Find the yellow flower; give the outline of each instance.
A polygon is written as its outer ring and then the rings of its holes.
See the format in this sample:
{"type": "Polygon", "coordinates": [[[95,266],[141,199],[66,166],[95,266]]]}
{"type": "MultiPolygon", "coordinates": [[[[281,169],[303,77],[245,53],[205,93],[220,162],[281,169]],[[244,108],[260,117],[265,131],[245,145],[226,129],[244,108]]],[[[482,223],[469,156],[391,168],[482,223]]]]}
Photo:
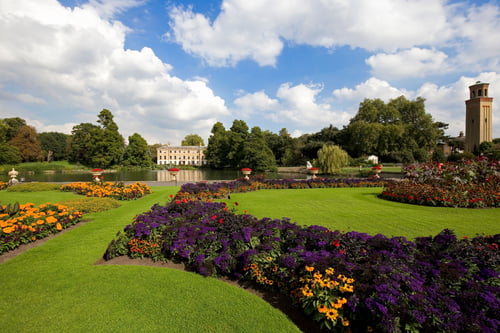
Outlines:
{"type": "Polygon", "coordinates": [[[342,318],[342,325],[345,326],[349,326],[350,322],[349,324],[349,320],[342,318]]]}
{"type": "Polygon", "coordinates": [[[334,321],[338,318],[338,311],[334,309],[328,309],[328,310],[325,314],[325,315],[329,320],[334,321]]]}
{"type": "Polygon", "coordinates": [[[306,271],[310,272],[314,271],[314,267],[312,266],[307,266],[306,264],[305,269],[306,271]]]}
{"type": "Polygon", "coordinates": [[[318,312],[322,313],[326,313],[329,309],[325,305],[321,304],[320,303],[317,307],[318,312]]]}
{"type": "Polygon", "coordinates": [[[333,275],[334,273],[334,269],[332,268],[327,268],[325,271],[326,274],[329,275],[333,275]]]}

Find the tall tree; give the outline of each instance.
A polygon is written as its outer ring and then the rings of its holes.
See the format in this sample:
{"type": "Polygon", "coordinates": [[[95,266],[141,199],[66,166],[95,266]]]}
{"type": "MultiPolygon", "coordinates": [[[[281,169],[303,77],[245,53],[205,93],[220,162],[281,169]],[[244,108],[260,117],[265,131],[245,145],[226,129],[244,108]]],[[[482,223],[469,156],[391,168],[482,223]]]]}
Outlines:
{"type": "Polygon", "coordinates": [[[276,170],[276,161],[272,151],[267,144],[264,135],[259,127],[253,127],[242,149],[242,157],[239,163],[236,167],[248,167],[256,171],[266,171],[270,170],[272,171],[276,170]]]}
{"type": "Polygon", "coordinates": [[[106,168],[110,166],[119,164],[122,158],[125,146],[123,136],[119,133],[117,124],[114,122],[112,113],[108,109],[103,109],[98,116],[98,123],[101,124],[101,130],[96,134],[94,152],[91,159],[92,165],[96,167],[106,168]]]}
{"type": "Polygon", "coordinates": [[[123,164],[127,166],[146,167],[151,167],[152,161],[148,145],[145,139],[137,133],[132,134],[134,135],[128,137],[128,144],[125,149],[123,156],[123,164]]]}
{"type": "Polygon", "coordinates": [[[408,100],[403,95],[386,103],[379,99],[366,99],[361,103],[357,114],[341,132],[338,140],[351,156],[358,157],[371,154],[375,154],[383,159],[401,162],[410,162],[416,159],[423,160],[427,159],[429,151],[435,147],[442,133],[443,123],[434,123],[431,116],[425,112],[425,100],[419,97],[413,101],[408,100]]]}
{"type": "Polygon", "coordinates": [[[323,146],[318,152],[318,161],[319,167],[322,172],[327,174],[331,174],[338,173],[342,167],[349,165],[349,156],[346,151],[342,150],[339,146],[335,145],[328,144],[323,146]]]}
{"type": "Polygon", "coordinates": [[[100,127],[90,123],[82,123],[73,127],[71,136],[70,141],[69,161],[75,163],[80,163],[86,166],[92,166],[92,159],[94,152],[93,150],[96,144],[96,140],[100,131],[100,127]]]}
{"type": "Polygon", "coordinates": [[[241,120],[234,120],[228,134],[229,146],[229,152],[227,156],[228,162],[231,167],[239,168],[245,166],[241,164],[241,162],[244,156],[244,148],[248,143],[249,135],[248,131],[249,129],[245,121],[241,120]]]}
{"type": "Polygon", "coordinates": [[[43,160],[43,153],[38,139],[36,130],[34,127],[26,125],[18,129],[15,136],[9,141],[9,144],[16,147],[19,151],[21,158],[23,162],[30,162],[39,161],[43,160]]]}
{"type": "Polygon", "coordinates": [[[185,136],[184,140],[182,140],[181,145],[182,146],[204,146],[204,142],[201,136],[197,134],[189,134],[185,136]]]}
{"type": "Polygon", "coordinates": [[[227,155],[229,152],[229,142],[227,132],[224,126],[221,122],[218,122],[213,125],[211,132],[211,135],[208,140],[208,144],[205,153],[205,157],[207,161],[208,166],[213,168],[220,169],[228,166],[227,155]]]}
{"type": "Polygon", "coordinates": [[[45,157],[48,162],[52,160],[56,161],[65,160],[67,157],[67,150],[69,138],[67,134],[56,132],[43,132],[38,135],[39,141],[45,157]]]}
{"type": "Polygon", "coordinates": [[[6,134],[6,140],[9,141],[15,137],[19,129],[27,125],[26,121],[24,119],[17,117],[13,117],[15,118],[5,118],[4,121],[7,125],[8,126],[6,134]]]}

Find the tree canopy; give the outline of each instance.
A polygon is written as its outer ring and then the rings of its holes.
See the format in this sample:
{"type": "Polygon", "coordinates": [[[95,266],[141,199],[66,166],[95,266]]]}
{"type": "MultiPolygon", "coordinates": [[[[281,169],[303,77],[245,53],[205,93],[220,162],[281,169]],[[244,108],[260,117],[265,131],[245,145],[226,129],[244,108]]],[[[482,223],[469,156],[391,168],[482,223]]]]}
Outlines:
{"type": "Polygon", "coordinates": [[[189,134],[185,136],[181,143],[181,146],[204,146],[204,142],[201,136],[197,134],[189,134]]]}

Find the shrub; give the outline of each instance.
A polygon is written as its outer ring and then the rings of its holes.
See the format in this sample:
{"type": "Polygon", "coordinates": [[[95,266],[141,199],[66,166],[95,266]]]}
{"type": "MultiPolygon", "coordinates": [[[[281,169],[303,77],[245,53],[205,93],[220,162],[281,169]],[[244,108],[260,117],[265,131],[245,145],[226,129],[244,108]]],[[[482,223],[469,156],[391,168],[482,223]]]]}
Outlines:
{"type": "Polygon", "coordinates": [[[58,190],[60,187],[60,185],[52,183],[36,182],[32,182],[34,183],[20,183],[13,186],[8,187],[7,190],[9,192],[28,192],[47,191],[58,190]]]}
{"type": "Polygon", "coordinates": [[[117,200],[110,198],[83,197],[75,200],[64,201],[60,203],[66,205],[68,209],[78,211],[84,213],[84,214],[89,213],[94,213],[109,210],[121,206],[121,203],[117,200]]]}

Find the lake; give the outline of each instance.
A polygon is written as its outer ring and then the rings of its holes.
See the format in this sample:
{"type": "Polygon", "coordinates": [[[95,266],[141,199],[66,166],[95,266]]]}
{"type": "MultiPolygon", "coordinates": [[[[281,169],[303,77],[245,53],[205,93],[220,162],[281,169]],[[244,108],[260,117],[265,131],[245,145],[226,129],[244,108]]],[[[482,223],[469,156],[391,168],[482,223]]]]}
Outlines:
{"type": "MultiPolygon", "coordinates": [[[[23,182],[67,182],[90,181],[93,179],[90,172],[47,171],[43,172],[24,172],[20,171],[17,179],[23,182]]],[[[173,182],[174,179],[167,170],[137,170],[133,171],[115,171],[103,173],[104,181],[148,181],[173,182]]],[[[178,182],[196,182],[208,180],[232,180],[243,176],[241,172],[237,170],[223,170],[201,169],[199,170],[181,170],[176,177],[178,182]]],[[[286,178],[305,179],[310,175],[298,173],[265,173],[267,179],[281,179],[286,178]]],[[[9,175],[0,175],[0,181],[8,182],[9,175]]]]}

